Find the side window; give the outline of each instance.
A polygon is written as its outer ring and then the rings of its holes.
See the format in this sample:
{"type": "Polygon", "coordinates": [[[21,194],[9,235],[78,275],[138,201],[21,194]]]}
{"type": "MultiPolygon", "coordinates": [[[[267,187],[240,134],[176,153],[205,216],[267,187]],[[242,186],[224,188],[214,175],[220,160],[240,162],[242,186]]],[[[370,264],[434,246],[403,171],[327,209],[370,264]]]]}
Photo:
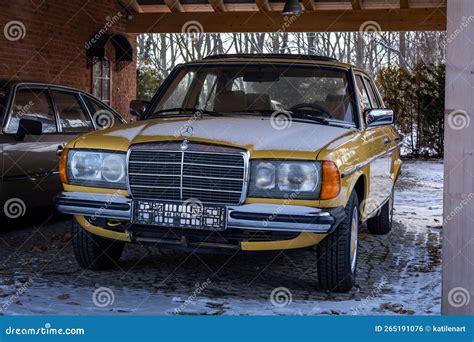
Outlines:
{"type": "Polygon", "coordinates": [[[79,133],[93,131],[93,126],[91,120],[88,116],[83,107],[82,107],[77,94],[59,91],[52,91],[53,97],[59,116],[63,132],[68,133],[79,133]]]}
{"type": "Polygon", "coordinates": [[[87,96],[82,96],[89,110],[96,125],[99,129],[103,129],[112,127],[116,125],[122,124],[121,118],[120,118],[108,107],[101,102],[91,97],[87,96]]]}
{"type": "Polygon", "coordinates": [[[373,86],[368,78],[364,77],[364,82],[366,86],[370,100],[371,104],[372,104],[372,108],[378,108],[380,107],[378,103],[376,95],[374,91],[373,86]]]}
{"type": "Polygon", "coordinates": [[[42,123],[42,133],[56,133],[57,131],[53,107],[50,101],[48,93],[46,89],[19,89],[16,93],[9,117],[5,129],[5,133],[14,134],[17,132],[20,119],[29,119],[39,121],[42,123]]]}
{"type": "Polygon", "coordinates": [[[362,78],[360,75],[356,75],[356,81],[360,99],[361,103],[362,111],[365,111],[372,108],[370,103],[369,96],[366,89],[362,78]]]}

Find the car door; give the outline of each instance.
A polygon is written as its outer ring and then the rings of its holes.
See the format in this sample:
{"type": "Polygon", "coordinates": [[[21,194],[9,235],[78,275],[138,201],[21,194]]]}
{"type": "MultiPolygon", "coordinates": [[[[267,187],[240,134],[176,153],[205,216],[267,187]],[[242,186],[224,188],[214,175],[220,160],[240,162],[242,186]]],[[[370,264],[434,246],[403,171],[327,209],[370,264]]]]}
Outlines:
{"type": "Polygon", "coordinates": [[[12,206],[16,203],[16,208],[21,208],[23,213],[40,206],[51,205],[58,188],[58,161],[57,148],[64,143],[59,131],[58,120],[55,112],[48,86],[21,84],[16,86],[13,92],[9,106],[6,110],[6,119],[3,126],[3,172],[2,176],[3,182],[1,197],[2,207],[7,202],[12,206]],[[16,135],[20,119],[28,119],[41,122],[42,130],[40,135],[32,135],[26,134],[23,139],[18,139],[16,135]]]}
{"type": "MultiPolygon", "coordinates": [[[[368,143],[368,148],[370,152],[370,183],[368,197],[365,206],[365,214],[369,217],[384,203],[391,194],[393,186],[393,181],[391,177],[392,158],[392,154],[386,152],[391,146],[393,138],[387,134],[386,126],[365,127],[364,137],[368,143]]],[[[363,110],[364,121],[367,110],[382,108],[382,104],[376,92],[371,80],[366,76],[362,74],[356,74],[356,83],[362,98],[365,98],[365,104],[363,110]]]]}

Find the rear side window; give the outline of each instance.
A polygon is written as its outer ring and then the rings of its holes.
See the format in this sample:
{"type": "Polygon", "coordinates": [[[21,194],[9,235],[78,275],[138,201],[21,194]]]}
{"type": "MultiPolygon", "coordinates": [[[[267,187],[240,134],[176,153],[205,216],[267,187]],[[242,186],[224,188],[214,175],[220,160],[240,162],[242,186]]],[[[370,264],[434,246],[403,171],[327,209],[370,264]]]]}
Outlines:
{"type": "Polygon", "coordinates": [[[16,93],[7,123],[5,129],[5,133],[14,134],[17,132],[20,119],[27,119],[39,121],[42,123],[42,133],[53,133],[57,132],[56,124],[53,107],[50,101],[48,93],[46,89],[19,89],[16,93]]]}
{"type": "Polygon", "coordinates": [[[362,110],[363,111],[365,111],[372,108],[368,93],[365,86],[362,78],[360,75],[356,75],[356,82],[359,94],[362,110]]]}
{"type": "Polygon", "coordinates": [[[372,108],[379,108],[379,105],[372,85],[368,78],[365,78],[364,76],[364,80],[366,87],[370,99],[371,105],[372,103],[372,108]]]}
{"type": "Polygon", "coordinates": [[[116,115],[110,108],[103,103],[91,97],[87,96],[82,96],[92,116],[92,118],[96,125],[98,129],[103,129],[112,127],[116,125],[122,124],[121,118],[116,115]]]}
{"type": "Polygon", "coordinates": [[[93,129],[92,121],[81,104],[77,94],[59,91],[52,91],[54,102],[55,102],[63,132],[68,133],[79,133],[92,131],[93,129]]]}

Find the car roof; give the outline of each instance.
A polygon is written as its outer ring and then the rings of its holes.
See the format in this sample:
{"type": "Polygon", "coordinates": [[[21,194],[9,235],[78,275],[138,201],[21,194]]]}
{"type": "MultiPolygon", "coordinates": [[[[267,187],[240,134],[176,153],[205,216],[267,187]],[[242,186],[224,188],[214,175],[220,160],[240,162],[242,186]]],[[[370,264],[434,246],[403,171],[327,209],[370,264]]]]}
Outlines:
{"type": "Polygon", "coordinates": [[[336,59],[331,57],[314,55],[294,54],[281,54],[263,53],[261,54],[223,54],[211,55],[197,61],[191,62],[186,64],[204,63],[207,64],[211,63],[234,62],[266,62],[300,64],[316,64],[341,67],[346,68],[354,68],[353,65],[340,62],[336,59]]]}
{"type": "Polygon", "coordinates": [[[0,79],[0,88],[11,87],[13,87],[17,85],[26,85],[45,86],[61,88],[77,92],[88,94],[86,91],[79,89],[54,83],[50,83],[46,82],[31,80],[14,80],[0,79]]]}

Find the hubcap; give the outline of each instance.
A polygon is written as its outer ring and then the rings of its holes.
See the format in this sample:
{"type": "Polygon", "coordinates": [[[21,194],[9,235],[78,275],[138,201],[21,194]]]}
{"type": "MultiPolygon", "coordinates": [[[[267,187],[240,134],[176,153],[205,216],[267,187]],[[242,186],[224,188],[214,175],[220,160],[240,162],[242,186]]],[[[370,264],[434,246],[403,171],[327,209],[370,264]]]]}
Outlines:
{"type": "Polygon", "coordinates": [[[355,271],[357,257],[358,243],[358,228],[359,222],[358,213],[358,209],[359,208],[355,207],[353,213],[351,223],[351,241],[350,252],[351,270],[353,274],[355,271]]]}

